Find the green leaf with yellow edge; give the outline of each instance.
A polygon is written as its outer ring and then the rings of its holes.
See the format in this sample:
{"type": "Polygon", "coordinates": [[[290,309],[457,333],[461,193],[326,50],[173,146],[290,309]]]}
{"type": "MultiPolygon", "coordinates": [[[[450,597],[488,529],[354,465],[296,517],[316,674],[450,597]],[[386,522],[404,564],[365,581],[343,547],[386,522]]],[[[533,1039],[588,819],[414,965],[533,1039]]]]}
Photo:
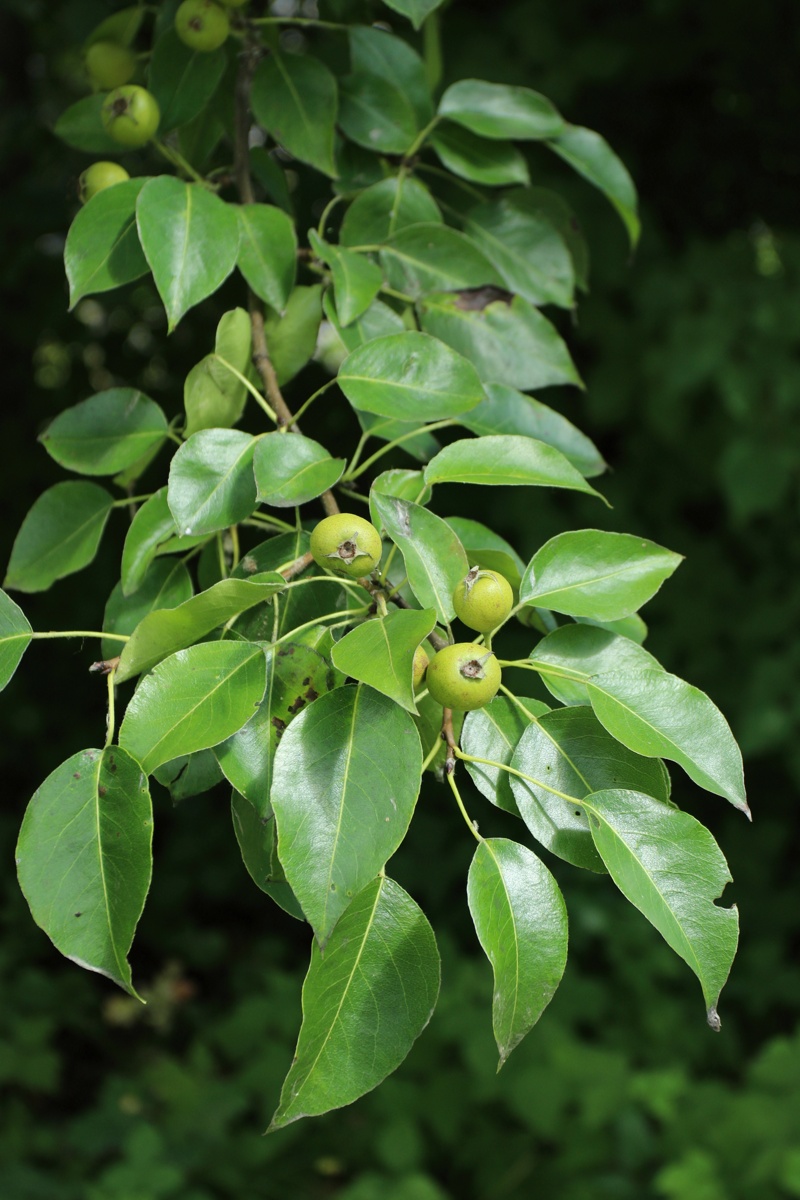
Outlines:
{"type": "Polygon", "coordinates": [[[417,714],[412,681],[414,656],[418,647],[434,628],[438,616],[434,609],[389,611],[384,617],[376,617],[357,626],[335,644],[332,655],[334,665],[345,674],[376,689],[413,714],[417,714]]]}

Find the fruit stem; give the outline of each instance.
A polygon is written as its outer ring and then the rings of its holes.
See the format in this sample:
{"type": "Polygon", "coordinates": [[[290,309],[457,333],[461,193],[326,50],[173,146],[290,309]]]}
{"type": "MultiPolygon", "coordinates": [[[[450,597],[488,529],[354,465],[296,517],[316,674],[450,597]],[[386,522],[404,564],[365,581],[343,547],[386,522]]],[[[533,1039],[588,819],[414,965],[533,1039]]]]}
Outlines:
{"type": "Polygon", "coordinates": [[[212,357],[221,363],[248,391],[276,425],[279,424],[277,416],[275,412],[258,390],[241,372],[221,356],[215,353],[212,357]]]}
{"type": "Polygon", "coordinates": [[[476,825],[469,816],[462,799],[453,774],[447,773],[447,779],[462,815],[469,829],[476,841],[480,844],[485,840],[479,832],[476,825]]]}

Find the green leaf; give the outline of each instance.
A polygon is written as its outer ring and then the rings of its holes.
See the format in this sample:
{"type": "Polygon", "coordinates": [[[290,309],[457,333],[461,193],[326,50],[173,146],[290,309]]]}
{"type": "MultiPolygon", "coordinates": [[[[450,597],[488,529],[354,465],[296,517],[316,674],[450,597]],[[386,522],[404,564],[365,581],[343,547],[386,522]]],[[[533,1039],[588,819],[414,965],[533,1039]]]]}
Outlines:
{"type": "Polygon", "coordinates": [[[224,779],[212,751],[207,749],[171,760],[154,771],[154,776],[160,784],[168,788],[173,804],[177,805],[184,800],[208,792],[224,779]]]}
{"type": "Polygon", "coordinates": [[[332,373],[339,369],[347,353],[376,338],[395,333],[406,332],[401,316],[380,300],[375,300],[363,315],[346,328],[342,327],[329,290],[324,295],[323,306],[325,315],[340,343],[341,353],[332,373]]]}
{"type": "Polygon", "coordinates": [[[646,795],[631,790],[612,789],[596,792],[585,803],[595,843],[614,881],[629,901],[645,915],[676,953],[685,960],[700,981],[707,1009],[708,1024],[716,1030],[720,1025],[716,1006],[736,951],[738,939],[738,915],[736,907],[722,908],[714,903],[731,878],[725,859],[709,831],[690,815],[662,805],[646,795]]]}
{"type": "Polygon", "coordinates": [[[289,216],[279,208],[264,204],[246,204],[237,209],[240,224],[239,269],[252,290],[274,309],[281,311],[285,309],[294,286],[296,274],[297,246],[294,224],[289,216]]]}
{"type": "Polygon", "coordinates": [[[354,408],[409,422],[422,422],[455,416],[473,408],[483,399],[484,393],[474,368],[461,356],[424,333],[408,332],[377,338],[352,352],[341,366],[338,377],[339,386],[354,408]]]}
{"type": "Polygon", "coordinates": [[[55,124],[53,131],[58,138],[73,148],[92,154],[117,156],[124,150],[106,131],[101,119],[101,109],[106,97],[102,92],[83,98],[70,106],[61,113],[55,124]]]}
{"type": "Polygon", "coordinates": [[[175,535],[177,530],[167,502],[167,488],[163,487],[153,494],[136,512],[126,535],[122,556],[121,579],[123,594],[129,596],[141,586],[150,564],[158,552],[160,545],[175,535]]]}
{"type": "Polygon", "coordinates": [[[256,509],[256,488],[252,466],[256,440],[252,435],[236,430],[214,428],[202,430],[194,434],[178,449],[171,462],[167,495],[170,509],[180,534],[184,535],[214,532],[246,519],[256,509]]]}
{"type": "Polygon", "coordinates": [[[217,745],[245,724],[263,695],[265,684],[265,662],[263,648],[244,642],[210,642],[195,645],[174,654],[157,665],[152,672],[143,678],[128,705],[119,734],[119,744],[137,758],[146,774],[173,758],[217,745]]]}
{"type": "Polygon", "coordinates": [[[68,232],[64,251],[65,267],[70,290],[70,310],[85,296],[108,291],[132,281],[147,273],[148,265],[140,244],[136,221],[137,198],[148,180],[137,178],[124,181],[97,193],[78,212],[68,232]]]}
{"type": "Polygon", "coordinates": [[[409,712],[417,715],[412,680],[414,655],[417,648],[435,627],[437,614],[433,609],[418,610],[404,610],[389,612],[385,617],[368,620],[357,626],[334,645],[332,656],[334,665],[345,674],[387,696],[409,712]]]}
{"type": "Polygon", "coordinates": [[[224,73],[227,61],[224,50],[220,47],[213,51],[195,51],[183,43],[172,28],[158,39],[153,49],[148,76],[148,88],[158,103],[161,115],[159,130],[161,136],[173,129],[194,119],[204,110],[216,91],[224,73]]]}
{"type": "Polygon", "coordinates": [[[97,484],[85,482],[62,482],[48,489],[38,497],[24,519],[13,546],[3,587],[28,592],[45,591],[58,579],[81,570],[94,559],[113,501],[111,495],[97,484]]]}
{"type": "Polygon", "coordinates": [[[338,124],[345,136],[357,144],[380,153],[403,154],[414,141],[418,128],[416,113],[409,100],[391,81],[369,71],[358,71],[340,80],[340,104],[338,124]]]}
{"type": "Polygon", "coordinates": [[[391,236],[381,249],[380,256],[389,284],[394,288],[415,298],[437,291],[448,291],[503,284],[502,276],[482,251],[465,235],[440,223],[429,222],[404,227],[391,236]]]}
{"type": "Polygon", "coordinates": [[[113,388],[97,394],[59,414],[38,438],[52,458],[65,468],[88,475],[112,475],[129,467],[145,454],[161,444],[166,436],[168,427],[166,418],[160,406],[135,388],[113,388]]]}
{"type": "Polygon", "coordinates": [[[595,132],[584,127],[568,125],[558,136],[547,142],[550,148],[606,196],[619,214],[626,228],[632,248],[637,245],[641,227],[637,211],[638,202],[635,186],[625,166],[603,138],[595,132]]]}
{"type": "MultiPolygon", "coordinates": [[[[163,559],[150,564],[139,588],[130,596],[125,596],[121,581],[115,585],[106,604],[102,627],[105,632],[123,635],[131,635],[142,620],[152,612],[161,609],[174,608],[192,597],[193,587],[187,567],[180,561],[163,559]]],[[[103,639],[101,654],[105,659],[120,654],[120,642],[103,639]]]]}
{"type": "Polygon", "coordinates": [[[582,382],[565,344],[553,325],[523,297],[502,293],[498,296],[492,288],[458,294],[440,293],[427,296],[418,305],[420,323],[424,331],[442,340],[473,363],[482,381],[504,384],[524,390],[536,387],[571,384],[582,387],[582,382]]]}
{"type": "MultiPolygon", "coordinates": [[[[570,309],[574,303],[575,276],[571,254],[559,230],[549,215],[541,211],[530,211],[528,206],[518,207],[514,202],[515,193],[511,192],[501,199],[482,204],[471,210],[467,218],[466,231],[498,270],[509,290],[537,305],[552,303],[570,309]]],[[[524,200],[528,193],[523,190],[520,194],[524,200]]]]}
{"type": "Polygon", "coordinates": [[[741,753],[725,718],[706,694],[679,678],[660,670],[641,668],[600,674],[588,680],[586,685],[593,708],[599,720],[614,737],[637,753],[676,761],[699,786],[726,799],[750,818],[745,792],[741,753]]]}
{"type": "Polygon", "coordinates": [[[324,242],[314,231],[309,230],[309,241],[315,255],[330,265],[335,293],[337,313],[342,327],[349,325],[369,308],[383,284],[383,276],[380,267],[362,255],[324,242]]]}
{"type": "Polygon", "coordinates": [[[483,137],[499,139],[539,139],[552,138],[560,134],[564,127],[564,120],[546,97],[530,89],[466,78],[450,86],[445,92],[439,104],[439,114],[483,137]]]}
{"type": "Polygon", "coordinates": [[[184,405],[187,416],[185,436],[189,437],[203,428],[226,428],[238,421],[246,404],[247,390],[238,375],[245,375],[251,363],[251,327],[249,315],[242,307],[224,313],[217,327],[214,353],[207,356],[190,371],[184,385],[184,405]]]}
{"type": "Polygon", "coordinates": [[[533,486],[549,486],[574,490],[603,498],[556,448],[528,437],[511,435],[496,435],[456,441],[443,448],[425,467],[425,480],[431,484],[446,482],[495,486],[528,485],[533,486]]]}
{"type": "Polygon", "coordinates": [[[266,337],[270,356],[280,387],[290,381],[309,362],[315,350],[321,317],[321,303],[322,289],[319,284],[306,287],[295,287],[290,296],[283,315],[270,310],[265,321],[266,337]]]}
{"type": "Polygon", "coordinates": [[[136,209],[139,238],[168,316],[168,332],[172,332],[185,313],[217,290],[235,267],[239,248],[239,226],[235,207],[226,203],[200,185],[187,183],[170,176],[159,176],[146,183],[139,196],[136,209]]]}
{"type": "Polygon", "coordinates": [[[203,592],[186,600],[175,607],[162,607],[144,616],[121,652],[117,676],[119,682],[148,670],[169,655],[191,645],[239,614],[268,599],[284,588],[285,582],[281,576],[273,573],[265,578],[247,580],[230,578],[221,580],[203,592]]]}
{"type": "Polygon", "coordinates": [[[520,578],[524,568],[524,564],[512,545],[499,535],[480,522],[467,518],[453,516],[447,518],[447,523],[455,530],[470,558],[473,554],[488,551],[493,551],[511,560],[515,572],[520,578]]]}
{"type": "Polygon", "coordinates": [[[32,638],[33,630],[24,613],[5,592],[0,591],[0,690],[6,687],[13,676],[32,638]]]}
{"type": "Polygon", "coordinates": [[[494,976],[493,1029],[500,1056],[499,1069],[513,1050],[536,1023],[557,989],[566,966],[568,933],[566,907],[557,883],[541,861],[525,847],[503,837],[480,841],[468,873],[468,903],[480,943],[491,963],[494,976]]]}
{"type": "MultiPolygon", "coordinates": [[[[519,740],[533,719],[550,711],[547,705],[538,700],[517,697],[518,704],[506,696],[497,696],[488,705],[467,714],[462,728],[461,747],[466,754],[509,766],[519,740]]],[[[511,787],[509,773],[496,766],[466,761],[465,766],[475,786],[492,804],[518,817],[519,813],[511,787]]]]}
{"type": "MultiPolygon", "coordinates": [[[[322,694],[331,691],[336,684],[336,674],[321,653],[313,647],[289,640],[277,647],[266,649],[266,688],[263,698],[247,724],[225,741],[214,748],[214,753],[226,778],[264,820],[271,818],[273,812],[269,799],[272,786],[275,755],[279,743],[286,729],[298,714],[322,694]]],[[[284,878],[282,866],[278,878],[284,878]]],[[[273,865],[273,873],[278,870],[278,865],[273,865]]]]}
{"type": "Polygon", "coordinates": [[[340,243],[344,246],[373,245],[385,242],[394,234],[409,226],[421,223],[441,223],[442,219],[438,206],[426,187],[413,177],[405,175],[386,178],[362,191],[347,209],[339,234],[340,243]]]}
{"type": "Polygon", "coordinates": [[[553,696],[565,705],[586,705],[591,703],[585,682],[592,676],[607,672],[641,668],[662,669],[657,660],[633,640],[598,627],[584,624],[561,626],[542,639],[531,653],[530,658],[542,675],[543,681],[553,696]]]}
{"type": "Polygon", "coordinates": [[[106,40],[114,42],[120,45],[130,46],[135,39],[145,14],[141,5],[137,4],[120,10],[100,22],[93,30],[84,44],[84,49],[98,41],[106,40]]]}
{"type": "Polygon", "coordinates": [[[529,183],[529,173],[525,158],[511,142],[485,139],[457,124],[446,122],[436,128],[431,138],[431,145],[445,168],[454,174],[474,182],[489,186],[499,186],[529,183]]]}
{"type": "Polygon", "coordinates": [[[299,905],[284,877],[277,855],[274,814],[264,818],[260,817],[250,802],[234,790],[232,794],[231,809],[234,830],[245,867],[256,885],[290,915],[303,922],[304,917],[299,905]]]}
{"type": "Polygon", "coordinates": [[[404,438],[402,445],[404,452],[421,462],[426,462],[438,451],[440,444],[432,434],[428,433],[425,427],[421,427],[415,422],[403,422],[357,410],[357,416],[362,429],[371,437],[383,441],[390,441],[400,437],[404,438]],[[415,429],[420,431],[414,434],[415,429]]]}
{"type": "Polygon", "coordinates": [[[377,26],[354,25],[348,30],[352,67],[355,72],[371,72],[387,80],[404,95],[415,111],[419,128],[427,124],[433,116],[433,105],[423,60],[408,43],[377,26]]]}
{"type": "Polygon", "coordinates": [[[334,689],[303,710],[286,730],[277,749],[270,800],[276,815],[280,857],[289,883],[322,947],[357,893],[373,879],[403,841],[419,792],[422,759],[419,737],[411,717],[394,702],[364,685],[334,689]]]}
{"type": "Polygon", "coordinates": [[[554,537],[538,550],[527,567],[520,591],[520,600],[568,615],[603,620],[615,620],[631,614],[652,598],[681,562],[683,557],[650,541],[633,535],[596,530],[567,531],[554,537]]]}
{"type": "Polygon", "coordinates": [[[551,852],[574,865],[597,872],[605,869],[593,844],[586,815],[579,802],[591,793],[607,787],[623,787],[644,791],[665,805],[669,802],[669,778],[660,760],[642,757],[632,753],[609,735],[588,706],[553,710],[542,716],[525,730],[511,759],[511,766],[530,780],[512,774],[510,781],[519,812],[534,837],[551,852]]]}
{"type": "Polygon", "coordinates": [[[558,449],[584,477],[592,478],[604,472],[607,465],[593,442],[559,413],[531,397],[503,384],[487,383],[484,387],[486,399],[461,419],[460,423],[477,435],[516,434],[534,438],[558,449]]]}
{"type": "Polygon", "coordinates": [[[406,16],[412,23],[415,29],[420,29],[426,18],[443,3],[443,0],[384,0],[385,4],[394,11],[406,16]]]}
{"type": "Polygon", "coordinates": [[[597,621],[587,618],[578,618],[579,623],[592,625],[636,642],[641,645],[646,639],[648,632],[648,627],[642,618],[637,613],[615,621],[605,622],[597,621]]]}
{"type": "Polygon", "coordinates": [[[409,584],[414,595],[423,607],[435,609],[440,621],[447,623],[454,619],[455,613],[452,602],[452,594],[457,584],[468,573],[469,565],[466,554],[456,534],[446,522],[420,505],[397,498],[375,494],[371,499],[383,528],[402,553],[409,584]]]}
{"type": "Polygon", "coordinates": [[[249,150],[250,169],[254,177],[261,185],[267,194],[282,210],[291,215],[293,211],[293,207],[287,181],[286,173],[282,166],[265,147],[254,146],[249,150]]]}
{"type": "Polygon", "coordinates": [[[25,813],[15,855],[19,881],[36,923],[46,932],[58,950],[80,966],[106,976],[135,997],[127,956],[149,887],[151,872],[152,813],[147,781],[138,762],[118,747],[110,746],[103,750],[90,749],[77,753],[53,771],[33,796],[25,813]]]}
{"type": "Polygon", "coordinates": [[[291,507],[303,504],[330,489],[339,479],[346,465],[344,459],[333,459],[319,443],[300,434],[285,434],[276,432],[261,436],[256,446],[253,464],[259,502],[278,507],[291,507]]]}
{"type": "Polygon", "coordinates": [[[332,177],[336,175],[333,157],[334,131],[337,119],[337,87],[335,78],[323,63],[309,54],[283,54],[273,50],[269,57],[260,62],[253,77],[252,96],[253,112],[259,124],[295,157],[332,177]]]}
{"type": "Polygon", "coordinates": [[[430,500],[433,491],[425,484],[423,475],[421,471],[395,468],[383,472],[374,479],[371,485],[371,495],[378,494],[397,497],[424,505],[430,500]]]}
{"type": "Polygon", "coordinates": [[[439,992],[440,962],[433,931],[417,904],[393,880],[382,877],[371,882],[355,898],[335,930],[323,954],[316,944],[312,948],[311,964],[303,986],[303,1022],[290,1069],[283,1086],[279,1106],[271,1121],[270,1130],[279,1129],[302,1117],[317,1115],[350,1103],[376,1086],[402,1062],[431,1017],[439,992]]]}

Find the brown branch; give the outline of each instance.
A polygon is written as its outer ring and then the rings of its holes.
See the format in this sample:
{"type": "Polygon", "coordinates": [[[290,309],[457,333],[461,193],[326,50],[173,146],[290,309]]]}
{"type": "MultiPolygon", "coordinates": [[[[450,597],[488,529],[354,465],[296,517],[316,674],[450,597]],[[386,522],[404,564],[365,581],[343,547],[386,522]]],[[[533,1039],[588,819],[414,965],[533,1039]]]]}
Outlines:
{"type": "Polygon", "coordinates": [[[445,707],[443,710],[443,715],[441,735],[447,746],[447,752],[445,762],[445,771],[447,775],[452,775],[455,769],[457,744],[454,736],[452,720],[452,708],[445,707]]]}
{"type": "Polygon", "coordinates": [[[295,560],[287,567],[278,573],[288,582],[293,579],[309,566],[313,560],[312,554],[308,552],[295,560]]]}

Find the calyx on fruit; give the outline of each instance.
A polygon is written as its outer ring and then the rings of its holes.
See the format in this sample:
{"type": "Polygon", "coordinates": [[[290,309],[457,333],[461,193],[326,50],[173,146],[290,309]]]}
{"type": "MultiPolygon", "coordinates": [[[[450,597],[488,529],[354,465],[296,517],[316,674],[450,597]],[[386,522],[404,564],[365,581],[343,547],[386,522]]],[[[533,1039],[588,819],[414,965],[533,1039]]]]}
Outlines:
{"type": "Polygon", "coordinates": [[[83,171],[79,178],[79,195],[81,202],[85,203],[98,193],[130,178],[128,172],[119,164],[108,161],[100,161],[94,163],[83,171]]]}
{"type": "Polygon", "coordinates": [[[513,608],[514,600],[512,588],[506,579],[497,572],[473,566],[463,580],[456,586],[452,598],[456,616],[468,627],[482,633],[488,633],[506,620],[513,608]]]}
{"type": "Polygon", "coordinates": [[[501,669],[494,654],[483,646],[472,643],[455,643],[440,650],[432,659],[427,669],[426,681],[431,697],[445,707],[461,711],[470,711],[483,707],[497,694],[502,678],[501,669]]]}
{"type": "Polygon", "coordinates": [[[382,553],[382,544],[379,532],[370,522],[355,514],[339,513],[325,518],[317,524],[311,535],[310,550],[315,562],[321,567],[357,578],[370,574],[379,563],[382,553]]]}
{"type": "Polygon", "coordinates": [[[137,148],[146,144],[156,133],[160,120],[160,111],[155,97],[146,89],[137,85],[130,84],[118,88],[108,93],[101,109],[101,119],[106,130],[113,139],[122,145],[132,148],[137,148]]]}
{"type": "Polygon", "coordinates": [[[101,40],[93,43],[86,49],[85,60],[86,70],[93,88],[97,91],[106,91],[128,83],[136,72],[136,55],[127,47],[114,42],[101,40]]]}
{"type": "Polygon", "coordinates": [[[175,30],[177,35],[184,44],[199,52],[211,52],[217,49],[226,41],[230,31],[230,25],[227,10],[213,0],[183,0],[175,14],[175,30]]]}

